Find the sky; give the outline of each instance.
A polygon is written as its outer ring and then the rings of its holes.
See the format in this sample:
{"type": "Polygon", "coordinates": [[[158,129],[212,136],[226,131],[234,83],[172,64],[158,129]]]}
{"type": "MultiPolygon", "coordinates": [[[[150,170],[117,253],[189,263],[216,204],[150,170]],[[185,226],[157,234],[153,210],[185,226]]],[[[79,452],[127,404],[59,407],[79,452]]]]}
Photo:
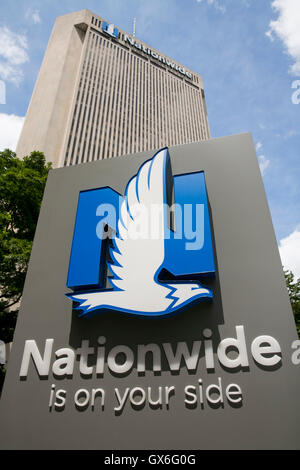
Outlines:
{"type": "Polygon", "coordinates": [[[15,149],[35,83],[53,26],[57,16],[86,8],[128,32],[132,32],[133,19],[136,18],[136,37],[202,75],[206,97],[211,138],[247,132],[252,133],[283,265],[300,278],[300,38],[300,0],[83,0],[0,0],[0,151],[6,148],[15,149]]]}

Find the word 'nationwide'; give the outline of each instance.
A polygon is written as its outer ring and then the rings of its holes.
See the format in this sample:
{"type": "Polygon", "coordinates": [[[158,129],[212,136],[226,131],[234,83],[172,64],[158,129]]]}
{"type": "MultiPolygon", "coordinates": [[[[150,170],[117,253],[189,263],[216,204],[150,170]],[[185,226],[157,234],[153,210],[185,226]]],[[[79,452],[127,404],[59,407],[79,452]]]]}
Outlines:
{"type": "Polygon", "coordinates": [[[157,60],[180,73],[190,79],[192,79],[192,74],[189,72],[185,70],[185,68],[180,66],[166,58],[158,54],[142,44],[135,42],[132,38],[125,34],[124,41],[130,43],[131,45],[132,46],[157,60]]]}
{"type": "MultiPolygon", "coordinates": [[[[112,374],[122,375],[130,373],[135,366],[138,374],[145,374],[146,370],[151,370],[157,373],[162,372],[162,364],[166,364],[171,372],[180,372],[183,363],[189,372],[196,372],[200,358],[204,356],[205,366],[208,371],[213,371],[215,367],[215,354],[213,346],[211,330],[205,329],[203,333],[204,341],[194,341],[189,349],[187,342],[178,342],[173,347],[171,343],[155,344],[137,345],[136,351],[125,345],[118,345],[106,352],[106,339],[103,335],[98,338],[98,347],[91,347],[88,340],[83,340],[80,348],[74,350],[70,348],[61,348],[55,351],[55,359],[52,365],[52,374],[57,377],[72,377],[76,360],[79,356],[79,370],[81,375],[90,376],[95,372],[99,376],[103,376],[105,369],[105,363],[112,374]],[[94,365],[89,365],[94,357],[94,365]]],[[[244,326],[236,326],[236,338],[226,338],[220,341],[216,352],[218,360],[223,367],[231,370],[249,367],[249,359],[244,330],[244,326]],[[235,350],[235,357],[232,357],[232,350],[235,350]]],[[[20,370],[20,375],[23,379],[27,377],[31,359],[40,377],[48,377],[50,371],[54,339],[47,339],[42,355],[39,350],[35,340],[26,340],[20,370]]],[[[277,340],[271,336],[263,335],[253,339],[250,348],[255,363],[266,368],[281,365],[281,348],[277,340]]]]}

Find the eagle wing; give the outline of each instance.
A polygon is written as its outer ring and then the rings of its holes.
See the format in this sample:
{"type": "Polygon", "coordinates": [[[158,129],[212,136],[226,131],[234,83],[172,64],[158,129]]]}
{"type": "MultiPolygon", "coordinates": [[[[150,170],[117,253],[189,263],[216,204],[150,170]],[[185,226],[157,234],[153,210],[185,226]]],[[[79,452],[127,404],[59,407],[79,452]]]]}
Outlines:
{"type": "Polygon", "coordinates": [[[112,260],[108,265],[112,275],[110,282],[115,289],[122,290],[130,290],[141,283],[137,280],[142,279],[143,285],[153,283],[156,272],[164,260],[164,242],[166,226],[167,180],[167,172],[169,156],[167,147],[157,153],[152,159],[144,163],[140,168],[137,175],[132,178],[127,185],[124,199],[121,206],[117,232],[110,253],[112,260]]]}

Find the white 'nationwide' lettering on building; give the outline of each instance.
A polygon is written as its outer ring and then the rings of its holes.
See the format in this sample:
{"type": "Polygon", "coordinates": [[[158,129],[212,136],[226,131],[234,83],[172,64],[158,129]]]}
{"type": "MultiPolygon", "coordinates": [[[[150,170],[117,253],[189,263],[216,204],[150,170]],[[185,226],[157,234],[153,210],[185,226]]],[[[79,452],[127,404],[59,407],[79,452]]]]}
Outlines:
{"type": "Polygon", "coordinates": [[[184,75],[190,79],[192,79],[192,74],[184,69],[185,68],[181,67],[165,58],[159,55],[150,49],[141,44],[134,41],[130,36],[126,35],[125,34],[124,41],[130,43],[130,45],[140,50],[149,55],[173,69],[174,69],[184,75]]]}

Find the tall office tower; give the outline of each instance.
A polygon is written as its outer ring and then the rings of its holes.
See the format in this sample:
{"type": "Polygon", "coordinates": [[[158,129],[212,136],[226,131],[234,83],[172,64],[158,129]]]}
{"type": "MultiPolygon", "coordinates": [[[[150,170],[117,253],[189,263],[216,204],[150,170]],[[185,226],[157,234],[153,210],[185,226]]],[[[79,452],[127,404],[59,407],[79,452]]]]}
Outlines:
{"type": "Polygon", "coordinates": [[[56,22],[45,55],[28,110],[17,148],[17,156],[22,157],[34,150],[44,151],[47,160],[52,162],[54,167],[60,167],[148,150],[198,141],[210,138],[203,86],[201,76],[183,66],[87,10],[77,12],[59,17],[56,22]]]}

